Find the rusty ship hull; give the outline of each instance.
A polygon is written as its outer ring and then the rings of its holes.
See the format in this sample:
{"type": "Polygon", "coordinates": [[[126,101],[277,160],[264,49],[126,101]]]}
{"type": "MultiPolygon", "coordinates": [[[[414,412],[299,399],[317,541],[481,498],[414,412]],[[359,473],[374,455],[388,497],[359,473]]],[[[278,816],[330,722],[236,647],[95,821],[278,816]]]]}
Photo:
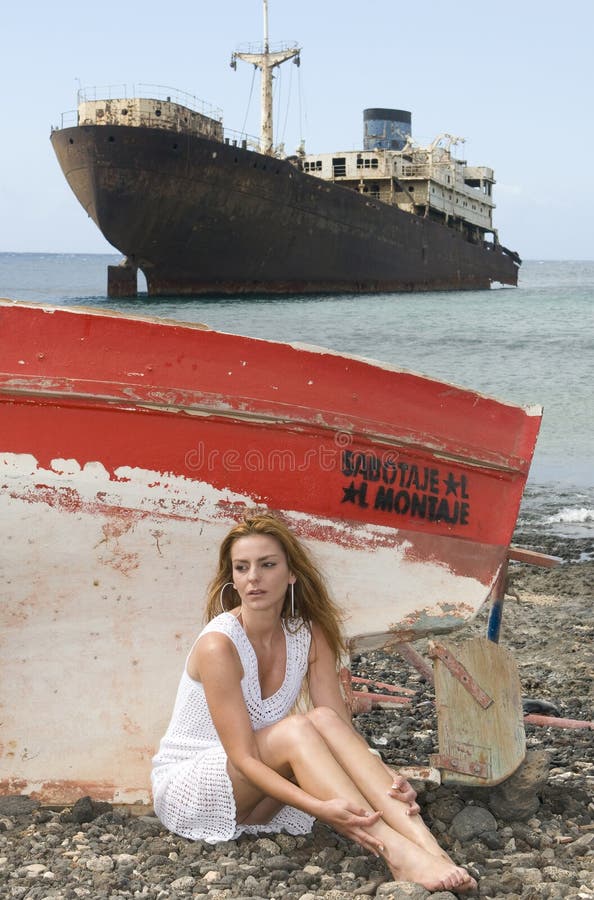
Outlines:
{"type": "Polygon", "coordinates": [[[146,277],[149,295],[357,293],[404,291],[486,289],[494,282],[517,285],[519,258],[498,244],[469,241],[462,233],[440,222],[409,213],[332,182],[318,180],[287,161],[191,133],[176,133],[159,128],[118,125],[82,125],[53,131],[50,139],[69,186],[109,243],[127,257],[129,273],[140,269],[146,277]]]}

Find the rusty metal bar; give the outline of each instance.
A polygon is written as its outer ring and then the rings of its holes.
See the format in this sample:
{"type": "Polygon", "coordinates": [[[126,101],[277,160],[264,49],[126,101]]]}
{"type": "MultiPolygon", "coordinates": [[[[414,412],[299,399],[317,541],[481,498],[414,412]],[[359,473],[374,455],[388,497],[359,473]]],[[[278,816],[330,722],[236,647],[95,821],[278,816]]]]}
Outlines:
{"type": "Polygon", "coordinates": [[[478,761],[465,759],[455,759],[449,756],[438,754],[431,754],[430,759],[431,765],[439,769],[452,772],[479,777],[485,779],[489,777],[489,768],[487,764],[478,761]]]}
{"type": "Polygon", "coordinates": [[[401,642],[394,645],[394,649],[409,663],[419,672],[426,682],[432,685],[434,684],[434,677],[432,667],[418,651],[408,643],[401,642]]]}
{"type": "Polygon", "coordinates": [[[353,714],[368,712],[375,708],[387,708],[389,704],[393,704],[403,706],[410,706],[412,701],[408,698],[398,697],[391,695],[387,695],[356,691],[352,692],[352,710],[353,714]]]}
{"type": "Polygon", "coordinates": [[[493,699],[486,694],[462,664],[442,645],[432,641],[430,643],[429,656],[432,658],[439,658],[453,675],[467,691],[479,704],[484,710],[493,704],[493,699]]]}
{"type": "MultiPolygon", "coordinates": [[[[380,707],[388,703],[393,703],[403,705],[410,705],[411,701],[408,697],[396,697],[383,694],[367,693],[352,690],[352,682],[358,682],[386,688],[392,691],[414,695],[415,691],[351,675],[350,670],[344,666],[340,672],[340,679],[343,689],[347,705],[353,714],[369,711],[375,707],[380,707]]],[[[534,714],[524,715],[524,722],[538,726],[571,729],[587,729],[594,730],[594,721],[578,720],[534,714]]],[[[425,668],[428,664],[417,651],[413,651],[420,658],[425,668]]],[[[433,760],[435,765],[442,765],[433,760]]],[[[406,644],[402,646],[413,649],[406,644]]],[[[458,767],[455,771],[463,771],[458,767]]],[[[445,768],[452,768],[449,766],[441,766],[445,768]]],[[[477,774],[475,771],[468,774],[477,774]]]]}
{"type": "Polygon", "coordinates": [[[587,729],[594,730],[594,721],[580,720],[576,720],[564,718],[547,716],[536,714],[529,714],[523,717],[525,723],[546,727],[553,727],[571,729],[587,729]]]}
{"type": "Polygon", "coordinates": [[[413,690],[408,688],[402,687],[357,676],[351,676],[351,681],[354,683],[368,684],[373,686],[376,688],[384,689],[391,693],[398,693],[413,696],[417,693],[413,690]]]}
{"type": "MultiPolygon", "coordinates": [[[[352,676],[350,671],[346,666],[340,669],[340,679],[346,703],[353,715],[362,712],[367,712],[374,708],[381,708],[390,704],[410,706],[412,697],[403,697],[384,694],[354,691],[352,687],[353,680],[380,686],[384,683],[375,683],[370,679],[361,679],[352,676]]],[[[414,696],[415,692],[408,689],[399,688],[392,685],[383,685],[393,691],[400,691],[414,696]]]]}

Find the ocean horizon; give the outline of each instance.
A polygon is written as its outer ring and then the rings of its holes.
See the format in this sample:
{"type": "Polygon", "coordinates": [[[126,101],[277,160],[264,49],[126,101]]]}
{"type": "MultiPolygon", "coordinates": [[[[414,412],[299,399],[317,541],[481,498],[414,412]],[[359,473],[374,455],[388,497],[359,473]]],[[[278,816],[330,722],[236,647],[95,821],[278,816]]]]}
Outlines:
{"type": "Polygon", "coordinates": [[[522,264],[518,288],[502,287],[487,291],[398,294],[168,298],[148,298],[144,278],[140,277],[138,299],[109,299],[106,294],[107,264],[117,264],[123,257],[117,253],[30,253],[0,252],[0,296],[29,302],[92,307],[207,324],[214,329],[276,341],[305,343],[386,362],[401,368],[460,385],[514,404],[544,406],[543,420],[517,527],[533,536],[560,535],[570,538],[594,538],[594,260],[528,260],[522,264]]]}

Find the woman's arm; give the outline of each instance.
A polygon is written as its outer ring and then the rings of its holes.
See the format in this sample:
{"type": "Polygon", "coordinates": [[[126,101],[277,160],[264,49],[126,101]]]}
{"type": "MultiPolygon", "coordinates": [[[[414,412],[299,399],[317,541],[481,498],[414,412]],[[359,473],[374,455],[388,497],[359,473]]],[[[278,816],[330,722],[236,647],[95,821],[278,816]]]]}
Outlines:
{"type": "Polygon", "coordinates": [[[230,762],[248,781],[261,791],[263,795],[272,797],[284,804],[294,806],[317,818],[327,819],[327,801],[321,801],[307,793],[296,784],[281,775],[261,760],[248,712],[241,688],[243,669],[234,645],[226,636],[219,633],[208,633],[197,642],[188,664],[189,674],[202,682],[213,723],[230,762]]]}
{"type": "Polygon", "coordinates": [[[343,698],[336,669],[336,659],[321,628],[316,623],[312,623],[312,637],[309,657],[308,672],[308,682],[310,697],[314,707],[327,707],[333,709],[347,724],[352,725],[351,715],[343,698]]]}

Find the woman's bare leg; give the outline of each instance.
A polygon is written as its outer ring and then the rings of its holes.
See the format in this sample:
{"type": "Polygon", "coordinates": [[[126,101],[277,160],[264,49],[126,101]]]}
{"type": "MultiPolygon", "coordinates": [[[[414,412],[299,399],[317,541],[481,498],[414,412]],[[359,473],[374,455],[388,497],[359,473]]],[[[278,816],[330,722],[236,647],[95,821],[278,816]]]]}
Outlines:
{"type": "Polygon", "coordinates": [[[325,741],[333,755],[372,807],[383,809],[383,819],[397,831],[429,852],[449,859],[423,821],[420,815],[407,816],[407,804],[387,795],[393,780],[378,756],[369,753],[368,746],[362,737],[347,723],[340,718],[332,709],[321,707],[311,711],[308,716],[325,741]]]}
{"type": "MultiPolygon", "coordinates": [[[[298,784],[308,793],[321,800],[343,798],[370,812],[376,811],[334,756],[326,742],[307,715],[290,717],[255,733],[260,758],[269,766],[287,777],[289,772],[293,774],[298,784]]],[[[383,847],[382,853],[395,879],[416,882],[431,890],[450,889],[461,891],[474,887],[474,882],[465,870],[454,865],[448,858],[427,851],[382,818],[367,830],[383,847]]],[[[254,810],[263,800],[262,795],[229,763],[229,772],[233,785],[237,808],[238,821],[254,822],[254,810]]],[[[380,803],[376,808],[382,810],[397,802],[385,796],[385,789],[380,803]]],[[[404,824],[409,824],[409,819],[403,814],[404,824]]]]}

